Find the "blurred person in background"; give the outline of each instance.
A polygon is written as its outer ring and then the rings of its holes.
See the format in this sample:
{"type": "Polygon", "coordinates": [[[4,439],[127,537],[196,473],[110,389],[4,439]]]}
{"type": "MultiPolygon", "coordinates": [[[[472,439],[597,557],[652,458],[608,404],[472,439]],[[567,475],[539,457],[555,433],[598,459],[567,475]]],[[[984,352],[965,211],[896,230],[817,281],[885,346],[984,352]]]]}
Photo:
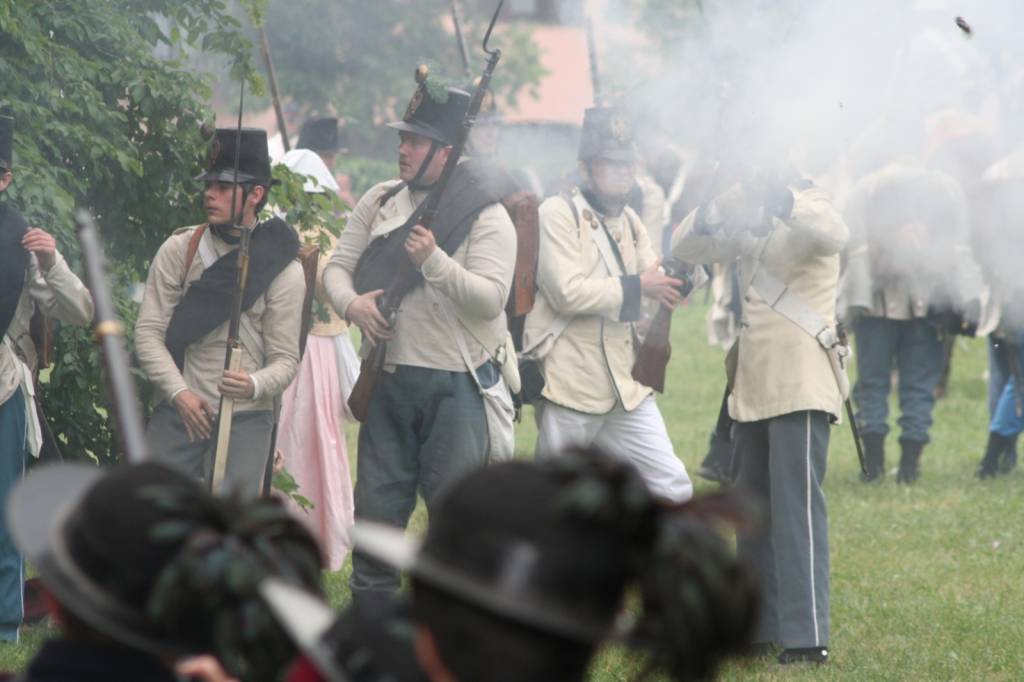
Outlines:
{"type": "MultiPolygon", "coordinates": [[[[321,280],[330,256],[321,255],[318,262],[314,319],[295,378],[283,395],[278,431],[277,449],[283,464],[299,486],[299,493],[313,504],[312,509],[295,509],[299,517],[307,521],[323,547],[329,570],[341,570],[349,549],[348,528],[352,525],[354,512],[353,487],[345,437],[345,424],[354,420],[346,403],[359,374],[359,361],[349,335],[348,325],[331,307],[321,280]]],[[[285,154],[280,162],[294,172],[307,177],[304,188],[307,193],[337,192],[337,184],[319,155],[307,149],[296,149],[285,154]]],[[[326,238],[322,251],[331,254],[338,239],[318,225],[300,225],[300,239],[317,246],[326,238]]]]}

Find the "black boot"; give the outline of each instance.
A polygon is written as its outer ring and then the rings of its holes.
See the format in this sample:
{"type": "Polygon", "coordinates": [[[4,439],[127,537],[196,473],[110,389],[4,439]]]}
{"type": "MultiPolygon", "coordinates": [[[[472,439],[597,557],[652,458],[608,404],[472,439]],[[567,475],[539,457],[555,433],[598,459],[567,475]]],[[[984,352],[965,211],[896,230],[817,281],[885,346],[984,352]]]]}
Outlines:
{"type": "Polygon", "coordinates": [[[885,436],[881,434],[873,434],[865,434],[861,437],[864,448],[866,472],[861,472],[861,480],[864,482],[871,482],[879,480],[885,476],[885,459],[884,446],[885,436]]]}
{"type": "Polygon", "coordinates": [[[901,457],[898,470],[897,483],[911,485],[919,478],[919,462],[925,443],[920,441],[906,440],[900,439],[901,451],[901,457]]]}
{"type": "Polygon", "coordinates": [[[1014,436],[1010,447],[1004,452],[999,464],[999,473],[1004,474],[1010,473],[1017,465],[1018,456],[1017,455],[1017,445],[1018,437],[1014,436]]]}
{"type": "Polygon", "coordinates": [[[1014,439],[1009,437],[1003,436],[993,432],[990,432],[984,455],[978,466],[975,474],[979,479],[991,478],[996,476],[1001,473],[1000,468],[1000,464],[1005,452],[1011,449],[1014,443],[1014,439]]]}

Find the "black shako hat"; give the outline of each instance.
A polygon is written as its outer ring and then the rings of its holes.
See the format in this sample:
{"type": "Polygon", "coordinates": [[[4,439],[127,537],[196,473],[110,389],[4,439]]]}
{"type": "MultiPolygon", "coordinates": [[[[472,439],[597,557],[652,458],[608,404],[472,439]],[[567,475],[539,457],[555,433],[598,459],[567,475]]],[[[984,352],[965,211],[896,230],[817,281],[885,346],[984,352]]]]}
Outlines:
{"type": "Polygon", "coordinates": [[[160,540],[160,527],[181,522],[188,510],[203,506],[197,503],[207,493],[197,481],[171,468],[153,462],[136,465],[122,465],[105,471],[85,464],[63,464],[36,469],[14,488],[7,502],[7,520],[16,544],[38,572],[43,582],[60,603],[88,625],[119,642],[157,654],[192,653],[189,646],[164,632],[147,614],[147,601],[160,573],[184,546],[185,538],[160,540]]]}
{"type": "Polygon", "coordinates": [[[388,127],[429,137],[445,146],[454,144],[469,108],[471,97],[466,91],[457,88],[444,86],[429,80],[429,73],[426,65],[421,65],[416,72],[417,88],[409,103],[402,121],[387,123],[388,127]]]}
{"type": "Polygon", "coordinates": [[[335,152],[341,149],[337,117],[325,117],[306,120],[300,130],[298,142],[295,149],[308,149],[313,151],[330,152],[335,152]]]}
{"type": "Polygon", "coordinates": [[[525,462],[507,462],[473,472],[456,482],[436,504],[426,538],[421,544],[406,537],[402,530],[378,524],[357,524],[352,531],[356,546],[370,555],[408,572],[412,578],[497,616],[579,642],[597,642],[612,633],[628,574],[629,552],[609,536],[608,525],[567,513],[568,492],[553,468],[525,462]]]}
{"type": "MultiPolygon", "coordinates": [[[[252,183],[267,186],[273,185],[266,130],[242,127],[237,183],[252,183]]],[[[200,181],[234,182],[235,155],[236,143],[239,131],[235,128],[217,128],[208,153],[206,171],[195,178],[200,181]]]]}
{"type": "Polygon", "coordinates": [[[14,120],[12,110],[8,107],[0,108],[0,169],[12,170],[13,158],[13,140],[14,120]]]}
{"type": "Polygon", "coordinates": [[[579,161],[590,161],[596,159],[624,162],[633,162],[638,159],[634,143],[633,126],[629,113],[621,109],[610,107],[594,107],[586,109],[582,128],[578,156],[579,161]]]}

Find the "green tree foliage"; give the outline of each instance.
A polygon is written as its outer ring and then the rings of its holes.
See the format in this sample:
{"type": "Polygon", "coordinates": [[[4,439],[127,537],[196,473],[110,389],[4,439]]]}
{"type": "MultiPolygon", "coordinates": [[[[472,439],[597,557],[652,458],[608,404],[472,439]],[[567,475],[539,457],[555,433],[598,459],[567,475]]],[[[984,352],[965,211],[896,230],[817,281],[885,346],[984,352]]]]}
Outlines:
{"type": "MultiPolygon", "coordinates": [[[[427,63],[459,85],[466,79],[454,38],[449,27],[449,2],[442,0],[419,1],[399,0],[270,0],[266,12],[266,27],[282,96],[296,102],[303,114],[338,114],[348,121],[349,144],[355,154],[390,159],[394,156],[392,136],[379,124],[400,115],[414,89],[413,72],[417,64],[427,63]]],[[[501,47],[504,53],[493,83],[499,93],[513,103],[516,97],[536,86],[544,72],[539,61],[539,51],[524,28],[503,23],[496,30],[492,45],[501,47]]],[[[482,71],[486,58],[479,46],[495,6],[493,0],[462,0],[460,8],[473,78],[482,71]]]]}
{"type": "MultiPolygon", "coordinates": [[[[192,69],[188,58],[201,50],[222,55],[235,78],[246,76],[256,92],[263,86],[254,69],[248,28],[230,13],[223,0],[108,0],[82,3],[6,0],[0,3],[0,70],[4,82],[0,103],[11,104],[16,118],[14,182],[8,193],[31,223],[52,232],[75,271],[81,272],[71,215],[75,206],[89,208],[97,218],[111,263],[113,288],[119,309],[130,331],[138,308],[133,298],[159,245],[177,227],[201,222],[200,187],[194,180],[207,151],[199,127],[214,118],[209,106],[212,78],[192,69]]],[[[43,386],[43,402],[66,456],[115,457],[99,357],[87,330],[63,327],[56,334],[55,365],[43,386]]],[[[300,179],[281,173],[286,182],[276,193],[292,192],[292,201],[308,201],[294,188],[300,179]]],[[[246,0],[245,8],[255,13],[258,0],[246,0]]],[[[338,222],[328,220],[337,232],[338,222]]]]}

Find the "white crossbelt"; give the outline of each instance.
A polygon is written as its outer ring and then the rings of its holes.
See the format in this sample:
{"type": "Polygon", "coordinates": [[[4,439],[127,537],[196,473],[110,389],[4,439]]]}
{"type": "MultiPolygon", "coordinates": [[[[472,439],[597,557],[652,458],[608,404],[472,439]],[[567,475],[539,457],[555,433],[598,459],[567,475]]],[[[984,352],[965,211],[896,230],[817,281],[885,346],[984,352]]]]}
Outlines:
{"type": "Polygon", "coordinates": [[[845,360],[850,354],[849,346],[841,343],[835,327],[777,278],[771,274],[763,267],[759,267],[751,281],[750,287],[776,312],[794,324],[817,341],[827,355],[841,395],[844,400],[849,397],[850,390],[849,381],[845,369],[845,360]]]}

